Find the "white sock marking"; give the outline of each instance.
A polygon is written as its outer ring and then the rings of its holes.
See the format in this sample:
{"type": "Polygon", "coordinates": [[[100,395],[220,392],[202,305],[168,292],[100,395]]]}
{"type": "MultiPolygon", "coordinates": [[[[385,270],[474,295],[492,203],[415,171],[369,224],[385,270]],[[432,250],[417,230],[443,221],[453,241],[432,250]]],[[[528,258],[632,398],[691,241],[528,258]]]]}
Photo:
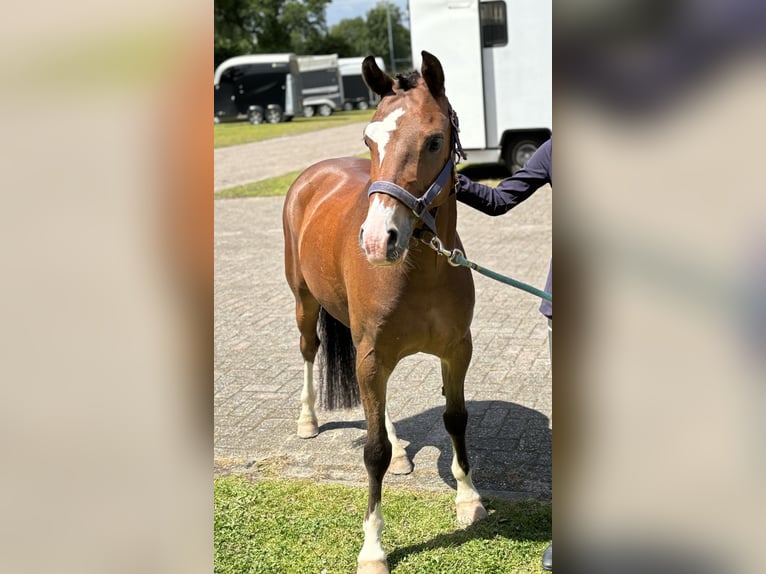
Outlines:
{"type": "Polygon", "coordinates": [[[386,561],[386,555],[381,543],[381,537],[384,524],[380,502],[375,507],[374,512],[369,515],[365,520],[363,524],[363,529],[365,537],[363,546],[358,556],[358,562],[369,561],[386,561]]]}
{"type": "Polygon", "coordinates": [[[471,475],[471,471],[469,470],[468,474],[464,473],[457,460],[457,458],[453,453],[453,461],[451,467],[452,472],[457,482],[457,490],[456,503],[459,504],[465,502],[480,500],[480,495],[473,485],[471,475]]]}
{"type": "Polygon", "coordinates": [[[299,420],[304,421],[311,421],[316,419],[315,408],[315,393],[313,383],[313,363],[308,361],[304,361],[304,382],[301,394],[301,411],[299,420]]]}
{"type": "Polygon", "coordinates": [[[385,413],[385,425],[387,432],[388,438],[392,445],[392,458],[398,458],[396,457],[406,456],[406,452],[402,446],[399,443],[393,423],[389,415],[388,410],[386,406],[385,413]]]}

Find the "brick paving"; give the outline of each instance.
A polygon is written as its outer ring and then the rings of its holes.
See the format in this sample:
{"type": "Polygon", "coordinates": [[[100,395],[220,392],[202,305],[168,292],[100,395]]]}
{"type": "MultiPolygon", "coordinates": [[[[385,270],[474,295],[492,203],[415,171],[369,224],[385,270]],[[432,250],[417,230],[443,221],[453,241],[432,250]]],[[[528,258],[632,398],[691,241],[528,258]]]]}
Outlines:
{"type": "MultiPolygon", "coordinates": [[[[215,473],[236,472],[257,473],[267,469],[272,475],[367,485],[362,456],[365,432],[362,408],[329,413],[319,410],[320,435],[311,440],[298,439],[296,430],[303,366],[293,314],[294,303],[283,274],[281,219],[282,198],[253,198],[215,201],[215,473]]],[[[548,355],[546,322],[538,311],[539,299],[475,273],[476,305],[473,324],[474,356],[466,379],[466,396],[469,413],[468,446],[475,484],[481,493],[505,497],[551,498],[551,369],[548,355]]],[[[389,383],[389,407],[399,435],[416,468],[407,476],[386,475],[385,484],[445,491],[456,485],[449,469],[452,456],[449,438],[442,424],[443,401],[438,358],[420,354],[401,361],[389,383]]],[[[551,249],[551,192],[546,187],[504,217],[490,218],[461,205],[458,226],[470,259],[486,267],[542,287],[547,272],[551,249]]]]}
{"type": "Polygon", "coordinates": [[[366,122],[362,122],[344,126],[328,128],[305,133],[234,146],[214,149],[214,192],[232,187],[279,176],[294,170],[303,169],[325,158],[359,155],[368,151],[361,139],[366,122]]]}

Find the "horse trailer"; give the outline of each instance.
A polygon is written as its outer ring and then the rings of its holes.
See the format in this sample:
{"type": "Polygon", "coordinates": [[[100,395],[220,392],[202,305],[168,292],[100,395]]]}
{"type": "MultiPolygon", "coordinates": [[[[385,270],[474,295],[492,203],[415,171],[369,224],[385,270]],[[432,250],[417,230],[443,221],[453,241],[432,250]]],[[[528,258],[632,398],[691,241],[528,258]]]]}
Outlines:
{"type": "Polygon", "coordinates": [[[214,74],[214,122],[248,119],[252,124],[259,124],[263,122],[276,123],[283,121],[289,121],[302,110],[302,86],[296,54],[290,53],[282,54],[263,54],[239,56],[228,59],[219,65],[214,74]]]}
{"type": "MultiPolygon", "coordinates": [[[[361,109],[363,110],[376,106],[380,99],[366,84],[362,76],[362,67],[363,57],[353,57],[349,58],[339,58],[338,62],[343,86],[344,97],[343,110],[361,109]]],[[[376,57],[375,59],[376,63],[381,70],[385,71],[385,66],[382,58],[376,57]]]]}
{"type": "Polygon", "coordinates": [[[340,75],[337,54],[321,55],[298,56],[298,64],[303,86],[303,112],[305,117],[310,117],[316,114],[323,116],[329,116],[335,111],[341,109],[343,102],[343,86],[340,75]]]}
{"type": "Polygon", "coordinates": [[[461,141],[472,162],[504,162],[512,172],[523,166],[536,149],[551,135],[552,124],[551,35],[551,0],[408,0],[413,63],[419,62],[422,49],[439,57],[450,80],[448,88],[451,105],[459,115],[461,141]]]}

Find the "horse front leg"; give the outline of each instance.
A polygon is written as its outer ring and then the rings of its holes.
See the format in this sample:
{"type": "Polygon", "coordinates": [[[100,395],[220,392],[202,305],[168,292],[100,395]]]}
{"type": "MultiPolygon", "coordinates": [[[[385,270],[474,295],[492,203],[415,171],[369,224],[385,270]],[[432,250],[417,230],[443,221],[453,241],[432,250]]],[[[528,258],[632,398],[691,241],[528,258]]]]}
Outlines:
{"type": "Polygon", "coordinates": [[[464,382],[472,351],[470,333],[462,342],[451,349],[452,354],[441,359],[442,374],[446,404],[446,408],[443,417],[445,427],[451,438],[453,449],[453,458],[451,469],[457,483],[456,509],[458,522],[467,525],[487,517],[487,513],[481,502],[479,493],[475,488],[472,481],[465,440],[465,431],[467,424],[467,414],[464,397],[464,382]]]}
{"type": "Polygon", "coordinates": [[[358,565],[357,574],[389,574],[386,556],[381,540],[384,523],[381,506],[382,492],[382,481],[392,457],[392,445],[387,436],[385,406],[387,381],[392,369],[387,369],[381,364],[372,348],[359,347],[357,358],[357,373],[367,426],[367,439],[364,449],[364,460],[368,476],[368,505],[363,525],[364,542],[358,557],[358,565]]]}

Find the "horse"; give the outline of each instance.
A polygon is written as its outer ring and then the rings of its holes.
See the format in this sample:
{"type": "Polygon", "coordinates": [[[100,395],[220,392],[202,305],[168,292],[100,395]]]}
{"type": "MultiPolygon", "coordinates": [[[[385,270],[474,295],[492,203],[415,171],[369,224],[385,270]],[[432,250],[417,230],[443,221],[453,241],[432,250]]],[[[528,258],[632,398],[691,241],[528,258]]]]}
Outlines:
{"type": "Polygon", "coordinates": [[[446,407],[442,418],[454,449],[451,470],[457,482],[456,510],[459,523],[470,524],[488,516],[472,480],[465,439],[467,416],[463,385],[472,354],[471,325],[475,295],[470,269],[454,266],[423,239],[429,233],[447,245],[463,248],[455,227],[457,218],[455,154],[461,152],[456,117],[445,94],[443,66],[435,56],[423,50],[421,70],[391,77],[379,69],[372,55],[362,62],[364,82],[382,98],[371,121],[364,130],[364,141],[370,151],[370,159],[346,158],[326,160],[313,165],[300,174],[288,190],[283,209],[286,278],[294,296],[304,375],[297,435],[306,439],[318,435],[312,368],[319,348],[327,357],[320,389],[327,409],[363,405],[367,429],[363,458],[368,476],[368,503],[363,525],[364,541],[357,559],[357,574],[389,573],[381,538],[383,523],[381,508],[382,482],[385,472],[408,473],[413,468],[398,440],[386,407],[387,380],[401,358],[420,352],[439,356],[446,407]]]}

